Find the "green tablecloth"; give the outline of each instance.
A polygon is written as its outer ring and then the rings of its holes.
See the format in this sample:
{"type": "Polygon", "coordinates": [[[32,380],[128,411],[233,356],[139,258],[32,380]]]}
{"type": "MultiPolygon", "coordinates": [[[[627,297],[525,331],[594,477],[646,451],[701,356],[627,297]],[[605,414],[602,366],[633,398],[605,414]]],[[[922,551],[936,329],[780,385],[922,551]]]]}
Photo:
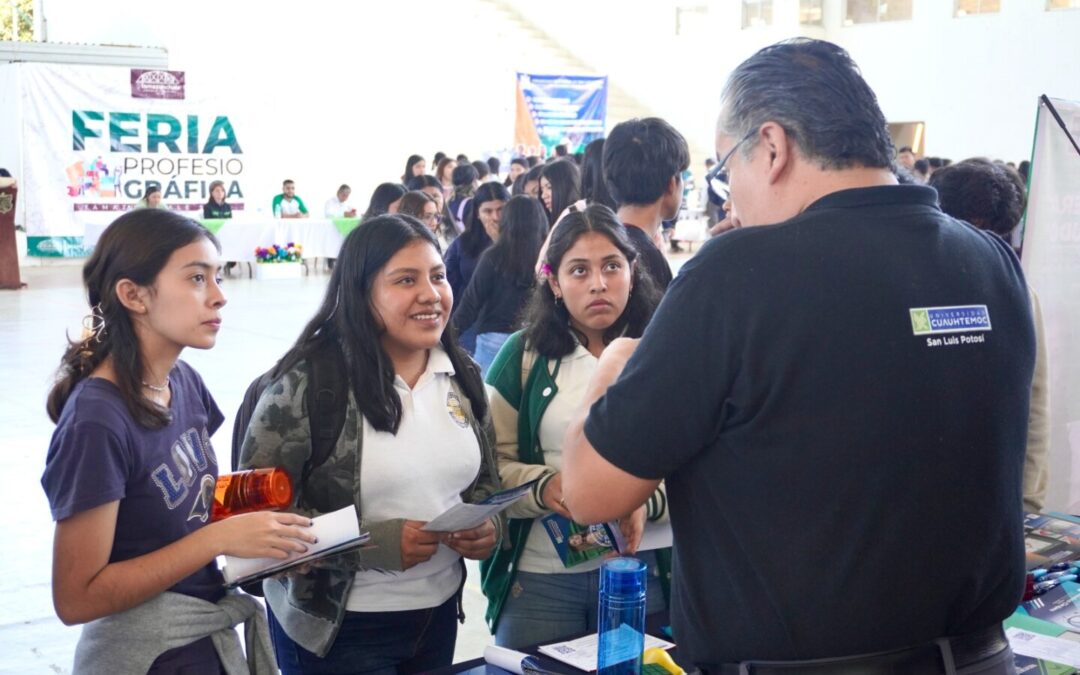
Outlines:
{"type": "Polygon", "coordinates": [[[343,237],[347,235],[360,224],[360,218],[356,217],[351,218],[338,218],[332,219],[335,226],[339,232],[343,237]]]}
{"type": "Polygon", "coordinates": [[[216,236],[219,232],[223,225],[229,221],[229,219],[203,219],[198,221],[207,229],[216,236]]]}

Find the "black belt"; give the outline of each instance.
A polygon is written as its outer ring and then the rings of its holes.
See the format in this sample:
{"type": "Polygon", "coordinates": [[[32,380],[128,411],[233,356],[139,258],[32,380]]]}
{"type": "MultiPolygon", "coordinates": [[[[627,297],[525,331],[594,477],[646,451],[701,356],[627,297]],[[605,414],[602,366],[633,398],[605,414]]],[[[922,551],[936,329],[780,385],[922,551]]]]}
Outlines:
{"type": "Polygon", "coordinates": [[[906,649],[845,657],[797,661],[744,661],[738,664],[702,667],[702,672],[708,675],[762,675],[802,673],[813,675],[892,675],[899,673],[925,674],[950,673],[996,655],[1007,647],[1008,643],[1001,625],[991,627],[956,637],[944,638],[906,649]]]}

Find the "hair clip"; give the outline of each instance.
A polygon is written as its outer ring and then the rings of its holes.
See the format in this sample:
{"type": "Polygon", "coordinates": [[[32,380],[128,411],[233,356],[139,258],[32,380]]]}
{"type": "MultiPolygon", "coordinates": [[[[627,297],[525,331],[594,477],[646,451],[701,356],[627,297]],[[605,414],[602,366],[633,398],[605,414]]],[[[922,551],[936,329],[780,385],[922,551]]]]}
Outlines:
{"type": "Polygon", "coordinates": [[[90,314],[84,316],[82,323],[83,332],[82,339],[86,342],[92,340],[99,343],[107,325],[99,302],[91,308],[90,314]]]}
{"type": "Polygon", "coordinates": [[[541,265],[540,270],[541,274],[548,277],[552,276],[552,269],[550,265],[546,262],[541,265]]]}

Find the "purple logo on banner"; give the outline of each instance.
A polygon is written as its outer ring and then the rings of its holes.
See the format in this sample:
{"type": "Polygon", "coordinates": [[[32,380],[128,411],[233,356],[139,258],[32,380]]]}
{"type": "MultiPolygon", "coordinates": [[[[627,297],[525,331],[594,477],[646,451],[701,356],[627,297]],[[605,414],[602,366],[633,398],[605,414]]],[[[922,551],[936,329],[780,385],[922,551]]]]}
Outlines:
{"type": "Polygon", "coordinates": [[[178,99],[184,99],[185,73],[181,71],[131,69],[131,94],[133,98],[178,99]]]}

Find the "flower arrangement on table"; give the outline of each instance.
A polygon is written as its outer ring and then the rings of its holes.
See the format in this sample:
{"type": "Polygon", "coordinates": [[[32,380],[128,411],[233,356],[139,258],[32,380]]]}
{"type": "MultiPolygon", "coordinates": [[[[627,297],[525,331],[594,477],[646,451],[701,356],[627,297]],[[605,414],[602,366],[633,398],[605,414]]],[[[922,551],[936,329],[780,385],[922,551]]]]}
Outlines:
{"type": "Polygon", "coordinates": [[[256,263],[282,263],[301,262],[302,258],[302,245],[290,242],[286,245],[282,246],[275,244],[269,247],[255,247],[256,263]]]}

